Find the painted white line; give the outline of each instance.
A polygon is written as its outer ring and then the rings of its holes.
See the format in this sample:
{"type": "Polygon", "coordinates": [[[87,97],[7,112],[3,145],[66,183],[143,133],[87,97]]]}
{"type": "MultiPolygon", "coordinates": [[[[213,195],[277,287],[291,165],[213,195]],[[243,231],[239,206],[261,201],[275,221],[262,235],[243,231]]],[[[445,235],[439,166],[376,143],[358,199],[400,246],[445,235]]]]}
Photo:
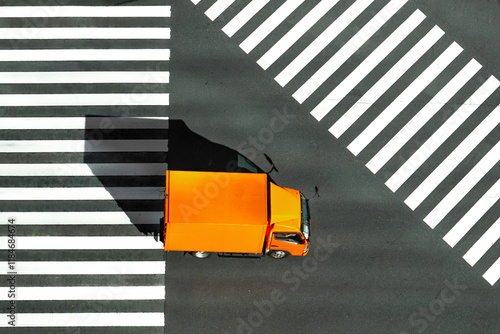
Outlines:
{"type": "Polygon", "coordinates": [[[474,205],[443,238],[451,247],[454,247],[472,228],[487,211],[497,202],[500,197],[500,180],[498,180],[474,205]]]}
{"type": "MultiPolygon", "coordinates": [[[[500,122],[500,107],[497,107],[494,111],[489,114],[439,165],[426,178],[410,195],[404,202],[413,210],[421,204],[441,183],[473,150],[500,122]]],[[[440,212],[433,210],[424,220],[430,227],[434,228],[444,217],[444,212],[440,212]]]]}
{"type": "MultiPolygon", "coordinates": [[[[106,313],[102,312],[96,313],[71,313],[17,313],[16,327],[163,327],[165,324],[163,312],[142,312],[130,313],[125,312],[113,313],[106,313]]],[[[11,327],[6,321],[0,322],[0,327],[11,327]]]]}
{"type": "Polygon", "coordinates": [[[0,200],[21,201],[40,200],[44,201],[51,200],[57,200],[61,201],[68,200],[158,200],[164,198],[164,194],[165,188],[157,187],[94,187],[42,188],[36,188],[32,187],[28,188],[17,187],[13,188],[0,188],[0,200]]]}
{"type": "Polygon", "coordinates": [[[474,266],[479,260],[500,238],[500,217],[482,236],[469,250],[463,257],[471,266],[474,266]]]}
{"type": "MultiPolygon", "coordinates": [[[[332,91],[310,112],[319,121],[329,112],[358,84],[384,59],[425,19],[425,15],[421,12],[417,10],[386,39],[332,91]]],[[[328,73],[321,72],[321,69],[294,93],[293,96],[299,103],[303,103],[312,94],[344,63],[349,59],[362,44],[375,33],[376,29],[370,28],[374,32],[370,34],[368,30],[372,24],[380,24],[379,28],[385,22],[380,22],[380,18],[374,17],[374,23],[370,22],[362,29],[333,56],[328,67],[328,73]]]]}
{"type": "Polygon", "coordinates": [[[0,72],[0,84],[38,84],[61,83],[129,83],[160,84],[169,83],[169,72],[167,71],[105,71],[101,72],[95,71],[66,71],[64,72],[0,72]]]}
{"type": "Polygon", "coordinates": [[[197,5],[201,0],[191,0],[193,4],[197,5]]]}
{"type": "Polygon", "coordinates": [[[446,68],[463,50],[458,44],[454,43],[449,47],[397,97],[395,101],[390,104],[380,115],[375,118],[365,130],[352,141],[347,148],[356,156],[397,116],[446,68]]]}
{"type": "MultiPolygon", "coordinates": [[[[165,286],[58,286],[54,287],[17,287],[16,292],[16,300],[24,301],[61,300],[163,300],[165,297],[165,286]]],[[[0,293],[0,300],[9,300],[8,295],[9,287],[4,287],[0,290],[5,290],[5,296],[0,293]]]]}
{"type": "Polygon", "coordinates": [[[495,77],[491,76],[461,107],[457,109],[453,115],[449,117],[437,131],[404,163],[389,179],[385,184],[394,192],[425,162],[454,132],[500,85],[500,83],[495,77]]]}
{"type": "Polygon", "coordinates": [[[8,61],[12,62],[23,61],[35,61],[39,62],[48,61],[168,61],[170,58],[170,49],[24,49],[18,49],[16,50],[0,50],[0,62],[8,61]]]}
{"type": "Polygon", "coordinates": [[[162,106],[169,105],[169,93],[104,93],[102,94],[0,94],[0,106],[9,107],[16,106],[86,106],[135,105],[141,106],[146,105],[153,105],[162,106]]]}
{"type": "Polygon", "coordinates": [[[351,125],[363,115],[365,111],[369,109],[373,103],[377,100],[412,66],[445,34],[439,27],[436,26],[431,30],[409,51],[381,78],[340,118],[329,130],[338,139],[351,125]]]}
{"type": "Polygon", "coordinates": [[[1,177],[10,176],[95,176],[143,175],[164,175],[167,168],[167,163],[99,163],[93,164],[69,163],[65,164],[53,163],[47,164],[0,164],[0,173],[1,177]]]}
{"type": "Polygon", "coordinates": [[[104,131],[110,131],[114,129],[168,129],[168,117],[2,117],[0,124],[0,129],[5,130],[18,130],[41,129],[88,129],[100,129],[104,131]]]}
{"type": "MultiPolygon", "coordinates": [[[[16,261],[16,269],[17,275],[160,275],[165,274],[165,261],[16,261]]],[[[0,275],[6,275],[9,270],[6,262],[1,262],[0,275]]]]}
{"type": "Polygon", "coordinates": [[[260,58],[257,62],[265,71],[309,30],[316,23],[331,9],[340,1],[338,0],[323,0],[318,4],[306,15],[285,35],[270,49],[260,58]]]}
{"type": "Polygon", "coordinates": [[[326,29],[284,69],[274,78],[282,87],[289,83],[295,76],[338,36],[341,32],[359,16],[374,0],[366,0],[362,1],[356,1],[342,14],[326,29]]]}
{"type": "Polygon", "coordinates": [[[5,225],[9,224],[8,219],[15,218],[15,225],[123,225],[154,224],[158,223],[163,216],[163,211],[127,211],[126,213],[122,211],[80,211],[76,212],[0,212],[0,225],[5,225]]]}
{"type": "Polygon", "coordinates": [[[213,4],[205,13],[212,21],[216,19],[218,17],[229,7],[233,4],[235,0],[219,0],[213,4]]]}
{"type": "Polygon", "coordinates": [[[250,52],[261,42],[280,24],[297,8],[306,0],[288,0],[282,5],[270,16],[251,34],[240,44],[241,49],[248,53],[250,52]]]}
{"type": "Polygon", "coordinates": [[[167,150],[167,140],[98,140],[94,141],[76,140],[2,140],[0,143],[0,153],[9,153],[52,152],[140,152],[163,152],[167,150]]]}
{"type": "Polygon", "coordinates": [[[0,10],[0,18],[27,18],[40,17],[44,18],[61,17],[147,17],[170,17],[171,13],[171,6],[2,6],[0,10]]]}
{"type": "Polygon", "coordinates": [[[225,25],[222,29],[226,34],[227,36],[232,37],[240,29],[267,4],[271,0],[252,0],[249,4],[234,17],[230,22],[225,25]]]}
{"type": "MultiPolygon", "coordinates": [[[[135,250],[158,249],[163,249],[163,243],[155,241],[153,237],[149,236],[93,236],[89,237],[75,236],[20,236],[16,238],[16,249],[21,250],[135,250]]],[[[8,237],[0,237],[0,249],[7,249],[8,237]]],[[[20,268],[16,266],[17,271],[20,272],[20,268]]]]}
{"type": "Polygon", "coordinates": [[[452,79],[409,121],[375,156],[365,165],[374,173],[378,172],[420,129],[459,91],[479,70],[481,66],[478,62],[473,59],[452,79]]]}
{"type": "Polygon", "coordinates": [[[487,270],[483,276],[484,279],[488,281],[492,286],[500,279],[500,258],[498,258],[492,266],[487,270]]]}
{"type": "Polygon", "coordinates": [[[467,194],[481,179],[500,159],[500,141],[479,161],[457,185],[450,191],[428,215],[423,220],[433,229],[467,194]]]}
{"type": "Polygon", "coordinates": [[[152,39],[170,39],[170,28],[145,28],[141,27],[133,28],[122,28],[80,27],[76,28],[70,27],[64,27],[62,28],[38,28],[34,29],[18,28],[0,28],[0,40],[5,39],[13,40],[28,39],[152,39]]]}

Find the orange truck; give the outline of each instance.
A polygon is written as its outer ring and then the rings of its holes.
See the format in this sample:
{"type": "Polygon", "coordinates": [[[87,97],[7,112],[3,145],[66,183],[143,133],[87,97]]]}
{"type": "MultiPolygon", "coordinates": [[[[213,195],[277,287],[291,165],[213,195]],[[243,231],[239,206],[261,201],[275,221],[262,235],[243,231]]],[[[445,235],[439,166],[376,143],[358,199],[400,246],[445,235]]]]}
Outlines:
{"type": "Polygon", "coordinates": [[[179,251],[190,252],[194,257],[203,258],[214,252],[221,256],[262,256],[266,254],[273,258],[282,258],[288,255],[297,256],[304,256],[308,253],[310,242],[310,217],[308,201],[303,194],[296,190],[279,186],[272,182],[266,173],[211,172],[166,170],[166,183],[164,229],[164,250],[169,251],[179,251]]]}

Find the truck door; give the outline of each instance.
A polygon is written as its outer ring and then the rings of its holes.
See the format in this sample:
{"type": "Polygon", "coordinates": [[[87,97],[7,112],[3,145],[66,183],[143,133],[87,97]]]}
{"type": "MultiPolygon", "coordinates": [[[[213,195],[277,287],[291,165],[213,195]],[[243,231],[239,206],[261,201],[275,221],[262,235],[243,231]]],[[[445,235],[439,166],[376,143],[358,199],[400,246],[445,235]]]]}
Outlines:
{"type": "Polygon", "coordinates": [[[305,241],[302,237],[300,233],[288,232],[273,232],[270,239],[269,248],[271,250],[283,250],[288,252],[292,255],[297,256],[302,256],[304,248],[305,241]]]}

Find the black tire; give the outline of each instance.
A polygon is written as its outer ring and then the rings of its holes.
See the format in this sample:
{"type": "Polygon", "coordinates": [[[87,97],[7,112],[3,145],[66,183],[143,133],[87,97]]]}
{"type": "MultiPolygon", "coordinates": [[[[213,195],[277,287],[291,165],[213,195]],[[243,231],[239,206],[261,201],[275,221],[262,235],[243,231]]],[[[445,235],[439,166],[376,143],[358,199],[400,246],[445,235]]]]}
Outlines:
{"type": "Polygon", "coordinates": [[[271,258],[276,259],[280,259],[284,258],[288,256],[288,253],[286,251],[278,250],[273,250],[268,253],[268,254],[271,258]]]}
{"type": "Polygon", "coordinates": [[[191,255],[196,258],[200,259],[204,259],[208,257],[209,257],[210,253],[208,252],[198,251],[194,251],[196,252],[190,252],[191,255]]]}

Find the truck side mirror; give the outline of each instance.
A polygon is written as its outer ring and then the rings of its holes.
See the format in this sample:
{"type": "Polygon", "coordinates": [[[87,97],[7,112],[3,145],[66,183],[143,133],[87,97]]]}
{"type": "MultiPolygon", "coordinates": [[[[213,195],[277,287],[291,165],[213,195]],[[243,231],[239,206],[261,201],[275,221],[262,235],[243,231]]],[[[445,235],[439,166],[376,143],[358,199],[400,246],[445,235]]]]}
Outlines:
{"type": "Polygon", "coordinates": [[[267,172],[265,173],[267,174],[271,173],[274,169],[277,172],[279,172],[277,168],[275,166],[273,162],[270,157],[266,154],[264,152],[264,156],[266,159],[271,165],[271,169],[267,172]]]}

